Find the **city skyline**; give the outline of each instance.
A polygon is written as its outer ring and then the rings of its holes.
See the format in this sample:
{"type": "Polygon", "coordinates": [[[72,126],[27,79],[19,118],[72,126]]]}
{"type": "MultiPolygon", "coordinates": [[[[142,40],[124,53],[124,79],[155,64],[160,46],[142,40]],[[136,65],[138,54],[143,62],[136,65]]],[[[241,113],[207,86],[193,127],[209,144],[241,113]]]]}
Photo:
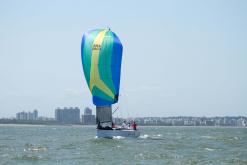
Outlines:
{"type": "MultiPolygon", "coordinates": [[[[194,116],[176,116],[156,117],[152,116],[146,117],[132,117],[130,116],[126,118],[117,116],[113,116],[113,122],[117,125],[121,126],[124,121],[130,123],[134,121],[142,126],[226,126],[243,127],[247,126],[247,116],[216,116],[210,117],[202,116],[198,117],[194,116]]],[[[42,125],[65,125],[69,124],[78,125],[96,125],[96,115],[94,115],[89,107],[85,107],[81,114],[79,107],[66,107],[62,108],[58,107],[54,110],[55,113],[54,117],[38,116],[38,110],[35,109],[33,112],[28,111],[28,112],[25,111],[17,112],[15,118],[0,118],[0,124],[28,124],[35,125],[35,124],[42,125]]]]}
{"type": "MultiPolygon", "coordinates": [[[[116,114],[118,115],[113,115],[114,118],[168,118],[172,117],[170,118],[176,117],[174,118],[181,117],[185,117],[200,118],[204,118],[202,117],[209,118],[214,118],[221,117],[219,118],[230,117],[243,117],[247,118],[247,116],[241,115],[227,115],[219,116],[221,115],[210,116],[206,116],[204,115],[200,116],[184,115],[166,116],[124,116],[120,115],[116,114]]],[[[87,106],[83,107],[85,108],[80,108],[77,106],[69,106],[65,107],[57,107],[52,110],[55,112],[55,114],[53,113],[54,114],[50,116],[46,114],[39,115],[39,117],[44,118],[42,117],[54,119],[56,118],[56,111],[58,109],[70,110],[71,109],[79,109],[80,116],[89,115],[96,115],[96,112],[91,108],[87,106]],[[89,109],[89,113],[88,111],[89,109]]],[[[32,111],[28,110],[29,111],[24,110],[21,110],[17,111],[9,117],[6,116],[0,117],[0,119],[11,119],[16,118],[17,114],[24,113],[26,113],[28,116],[28,113],[32,113],[32,111]]],[[[38,111],[37,109],[33,109],[33,112],[38,111]]],[[[114,111],[117,112],[116,108],[114,111]]]]}
{"type": "Polygon", "coordinates": [[[115,2],[75,1],[71,2],[61,1],[24,1],[0,1],[0,117],[14,117],[17,111],[38,109],[40,116],[54,116],[54,110],[57,106],[64,107],[72,105],[84,110],[85,105],[93,109],[95,115],[95,107],[92,103],[92,98],[85,81],[82,70],[80,47],[82,35],[89,30],[97,28],[110,28],[117,33],[123,45],[123,55],[119,103],[114,105],[113,109],[119,106],[118,115],[123,117],[158,116],[247,116],[247,79],[246,75],[247,67],[246,45],[247,41],[247,1],[240,1],[178,1],[158,1],[153,2],[135,1],[115,2]]]}
{"type": "MultiPolygon", "coordinates": [[[[243,127],[247,126],[247,116],[227,116],[221,117],[217,116],[213,117],[208,117],[180,116],[158,117],[132,117],[124,118],[116,116],[112,119],[115,125],[121,126],[124,121],[131,123],[134,121],[141,126],[218,126],[226,126],[243,127]]],[[[83,112],[84,113],[80,114],[80,109],[77,107],[67,107],[61,108],[59,107],[54,110],[56,116],[52,118],[44,116],[38,116],[38,110],[35,109],[33,112],[28,111],[28,112],[23,111],[16,113],[16,118],[0,118],[0,124],[20,124],[43,125],[84,125],[96,125],[96,116],[92,113],[92,109],[85,107],[83,112]]]]}
{"type": "MultiPolygon", "coordinates": [[[[131,123],[134,121],[141,126],[218,126],[226,126],[243,127],[247,126],[247,117],[243,116],[239,116],[209,117],[177,116],[173,117],[168,117],[130,117],[126,118],[116,117],[113,118],[113,122],[117,125],[121,126],[124,121],[131,123]]],[[[24,111],[16,113],[16,118],[0,118],[0,124],[20,124],[43,125],[72,125],[70,124],[77,125],[96,125],[96,120],[95,115],[92,114],[92,109],[85,107],[84,112],[81,116],[79,107],[65,107],[63,108],[56,108],[54,112],[55,112],[55,117],[51,118],[43,116],[39,117],[37,109],[32,112],[26,112],[24,111]]]]}

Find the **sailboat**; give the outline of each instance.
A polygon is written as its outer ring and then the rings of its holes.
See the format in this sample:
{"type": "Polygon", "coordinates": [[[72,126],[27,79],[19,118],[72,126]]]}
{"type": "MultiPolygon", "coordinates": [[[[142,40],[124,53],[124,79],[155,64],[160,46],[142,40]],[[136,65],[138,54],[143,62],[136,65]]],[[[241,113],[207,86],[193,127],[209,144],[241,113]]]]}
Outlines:
{"type": "Polygon", "coordinates": [[[112,112],[112,105],[118,102],[119,97],[119,93],[121,69],[122,53],[123,47],[119,39],[116,34],[109,29],[96,29],[87,32],[83,35],[81,45],[81,53],[82,65],[85,78],[89,89],[92,95],[92,99],[93,103],[96,107],[96,115],[97,133],[97,137],[109,138],[113,138],[114,136],[131,137],[140,137],[140,130],[123,128],[113,127],[112,112]]]}

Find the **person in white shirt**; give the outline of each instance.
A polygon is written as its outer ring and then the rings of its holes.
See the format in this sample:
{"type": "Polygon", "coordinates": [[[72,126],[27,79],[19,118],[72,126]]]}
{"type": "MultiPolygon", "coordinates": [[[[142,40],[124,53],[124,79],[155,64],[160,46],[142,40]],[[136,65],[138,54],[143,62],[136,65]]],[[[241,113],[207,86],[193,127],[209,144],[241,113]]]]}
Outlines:
{"type": "Polygon", "coordinates": [[[126,130],[127,126],[126,122],[125,120],[122,124],[121,128],[125,128],[126,130]]]}

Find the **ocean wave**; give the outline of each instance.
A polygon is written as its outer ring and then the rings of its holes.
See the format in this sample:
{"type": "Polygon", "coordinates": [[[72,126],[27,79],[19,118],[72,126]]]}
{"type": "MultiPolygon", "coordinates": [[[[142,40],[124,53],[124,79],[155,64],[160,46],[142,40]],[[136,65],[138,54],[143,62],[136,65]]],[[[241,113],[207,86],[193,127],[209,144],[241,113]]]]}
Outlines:
{"type": "Polygon", "coordinates": [[[34,147],[30,148],[26,149],[28,150],[24,149],[24,151],[28,151],[26,150],[31,151],[46,151],[48,149],[45,147],[34,147]]]}
{"type": "Polygon", "coordinates": [[[152,135],[151,135],[146,134],[142,135],[138,138],[143,139],[156,140],[164,140],[163,136],[162,138],[163,135],[162,134],[158,134],[152,135]]]}
{"type": "Polygon", "coordinates": [[[18,155],[12,158],[12,159],[17,160],[40,160],[44,157],[40,156],[32,155],[28,155],[24,154],[26,155],[18,155]]]}
{"type": "Polygon", "coordinates": [[[201,138],[208,139],[213,139],[213,137],[208,135],[203,135],[205,136],[200,136],[201,138]]]}
{"type": "Polygon", "coordinates": [[[125,139],[125,137],[119,136],[113,136],[113,139],[125,139]]]}
{"type": "Polygon", "coordinates": [[[149,135],[145,134],[143,135],[142,135],[138,138],[145,139],[149,138],[149,135]]]}
{"type": "Polygon", "coordinates": [[[204,148],[205,150],[210,151],[214,151],[216,149],[210,148],[204,148]]]}

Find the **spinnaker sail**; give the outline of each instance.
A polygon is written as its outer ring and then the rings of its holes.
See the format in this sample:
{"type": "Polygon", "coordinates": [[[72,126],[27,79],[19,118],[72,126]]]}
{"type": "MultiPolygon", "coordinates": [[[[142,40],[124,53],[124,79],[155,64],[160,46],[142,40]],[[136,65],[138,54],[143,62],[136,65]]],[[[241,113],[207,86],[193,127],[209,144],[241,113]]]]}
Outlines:
{"type": "Polygon", "coordinates": [[[96,105],[96,118],[97,122],[105,122],[102,120],[112,120],[111,105],[118,102],[120,81],[121,69],[122,53],[123,47],[119,39],[116,34],[109,29],[97,29],[88,32],[84,34],[82,38],[81,49],[81,56],[83,69],[86,81],[90,91],[92,95],[94,105],[96,105]]]}

